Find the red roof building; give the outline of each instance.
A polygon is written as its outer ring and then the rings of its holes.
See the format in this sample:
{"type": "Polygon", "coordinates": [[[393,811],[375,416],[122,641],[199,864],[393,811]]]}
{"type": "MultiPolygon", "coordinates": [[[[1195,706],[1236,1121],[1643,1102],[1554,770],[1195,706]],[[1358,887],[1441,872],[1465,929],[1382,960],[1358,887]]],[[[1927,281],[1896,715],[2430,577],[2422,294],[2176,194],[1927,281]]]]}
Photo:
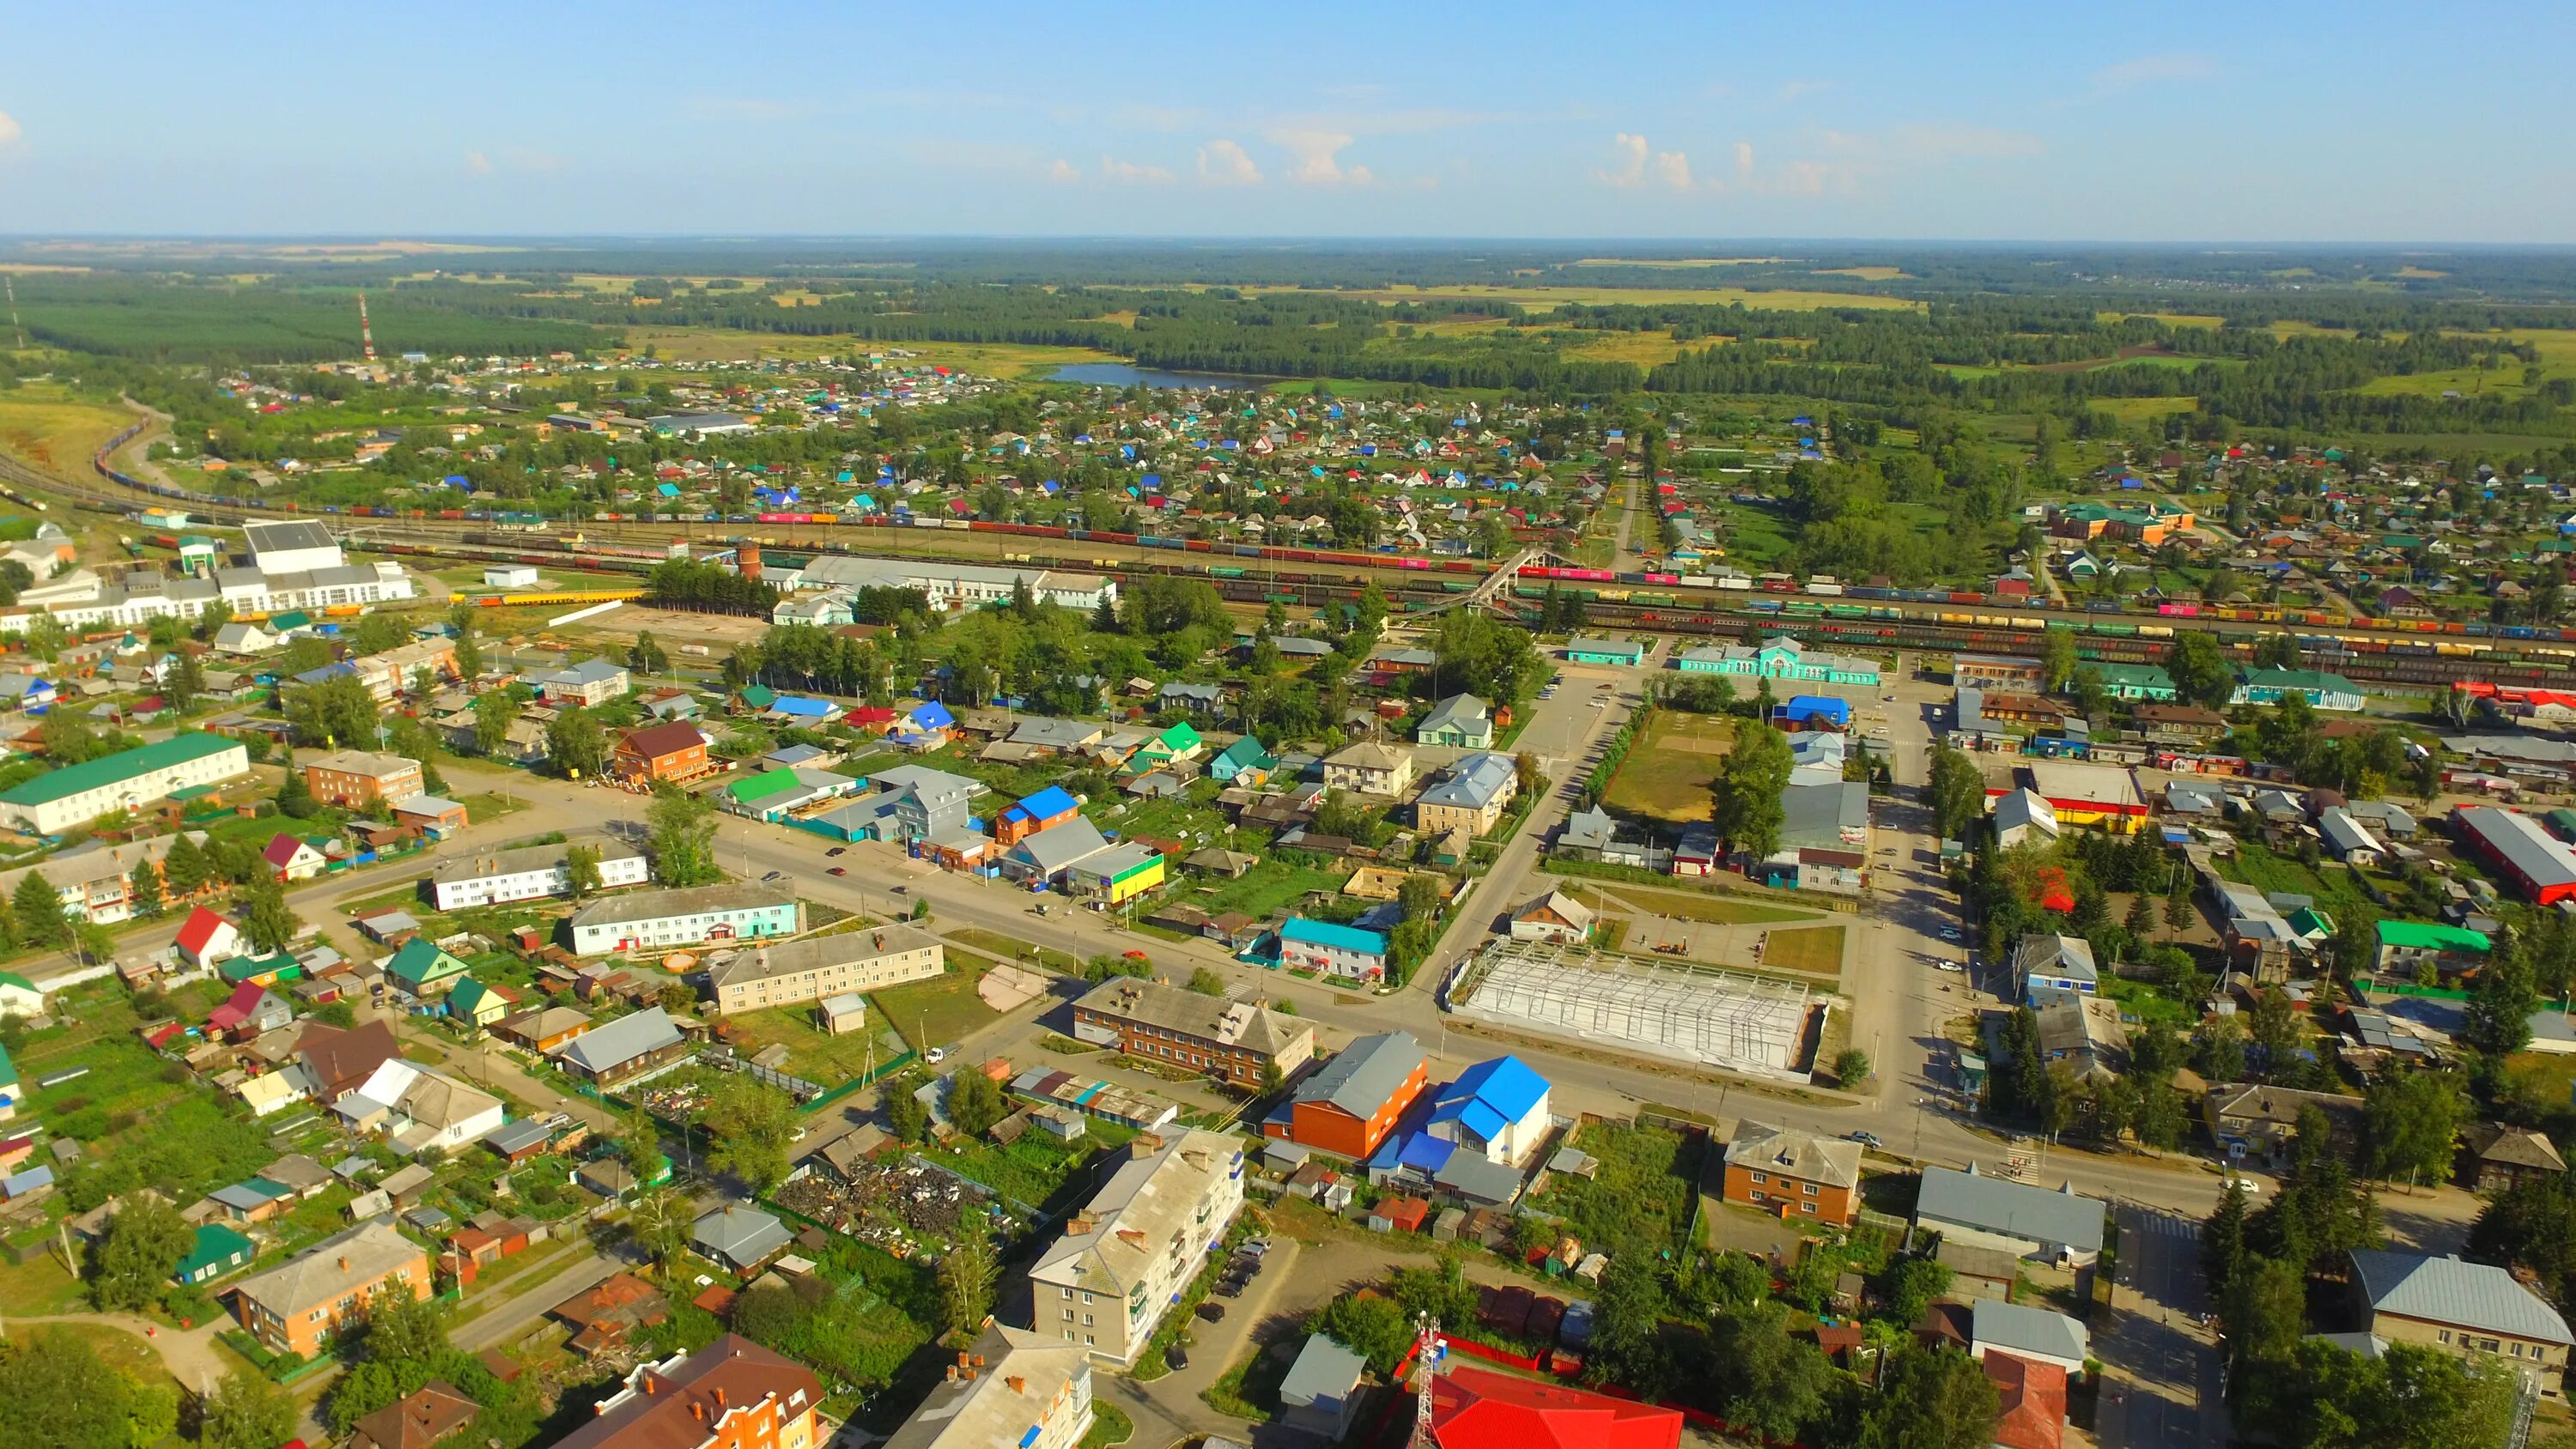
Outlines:
{"type": "Polygon", "coordinates": [[[181,953],[191,964],[202,965],[240,953],[244,948],[243,938],[238,928],[220,914],[203,906],[193,908],[177,935],[176,943],[181,953]]]}
{"type": "Polygon", "coordinates": [[[2067,1375],[2059,1366],[2022,1359],[2008,1353],[1989,1349],[1982,1361],[1985,1372],[1999,1392],[2001,1411],[1993,1440],[1999,1449],[2061,1449],[2067,1404],[2067,1375]]]}
{"type": "Polygon", "coordinates": [[[1436,1375],[1432,1391],[1432,1432],[1439,1449],[1678,1449],[1684,1420],[1678,1411],[1464,1366],[1436,1375]]]}

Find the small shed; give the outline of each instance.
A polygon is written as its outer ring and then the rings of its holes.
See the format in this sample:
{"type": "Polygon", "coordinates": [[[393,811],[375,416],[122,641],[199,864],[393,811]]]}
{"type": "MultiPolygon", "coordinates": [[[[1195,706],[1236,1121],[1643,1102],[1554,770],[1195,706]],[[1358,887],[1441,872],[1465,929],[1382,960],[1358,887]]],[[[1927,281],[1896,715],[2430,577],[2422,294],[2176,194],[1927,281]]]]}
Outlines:
{"type": "Polygon", "coordinates": [[[844,993],[823,999],[817,1006],[818,1025],[828,1034],[836,1036],[863,1029],[866,1024],[866,1005],[863,997],[854,993],[844,993]]]}
{"type": "Polygon", "coordinates": [[[1393,1197],[1382,1199],[1371,1209],[1368,1224],[1371,1231],[1383,1233],[1394,1232],[1416,1233],[1420,1231],[1429,1215],[1431,1206],[1427,1199],[1415,1197],[1393,1197]]]}

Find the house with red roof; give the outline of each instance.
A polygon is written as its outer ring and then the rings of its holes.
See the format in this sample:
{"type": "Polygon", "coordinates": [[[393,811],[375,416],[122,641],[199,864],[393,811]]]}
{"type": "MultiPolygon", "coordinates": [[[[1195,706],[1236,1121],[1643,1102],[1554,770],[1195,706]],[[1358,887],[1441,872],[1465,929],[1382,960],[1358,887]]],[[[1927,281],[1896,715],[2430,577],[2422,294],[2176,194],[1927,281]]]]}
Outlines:
{"type": "Polygon", "coordinates": [[[280,882],[291,882],[311,879],[321,874],[327,864],[327,857],[309,842],[286,833],[280,833],[274,837],[262,851],[262,857],[280,882]]]}
{"type": "Polygon", "coordinates": [[[1439,1449],[1678,1449],[1684,1420],[1678,1411],[1462,1365],[1436,1375],[1432,1387],[1432,1439],[1439,1449]]]}
{"type": "Polygon", "coordinates": [[[176,944],[181,955],[194,966],[206,966],[242,953],[245,948],[245,940],[238,928],[218,913],[202,905],[193,908],[177,935],[176,944]]]}
{"type": "Polygon", "coordinates": [[[1998,1449],[2061,1449],[2067,1410],[2067,1374],[2061,1367],[1990,1350],[1981,1361],[1985,1374],[1998,1390],[2001,1411],[1993,1440],[1998,1449]]]}
{"type": "Polygon", "coordinates": [[[290,1023],[293,1018],[292,1008],[287,1002],[257,983],[245,982],[238,986],[230,998],[210,1014],[207,1023],[208,1033],[226,1035],[238,1040],[245,1040],[290,1023]]]}

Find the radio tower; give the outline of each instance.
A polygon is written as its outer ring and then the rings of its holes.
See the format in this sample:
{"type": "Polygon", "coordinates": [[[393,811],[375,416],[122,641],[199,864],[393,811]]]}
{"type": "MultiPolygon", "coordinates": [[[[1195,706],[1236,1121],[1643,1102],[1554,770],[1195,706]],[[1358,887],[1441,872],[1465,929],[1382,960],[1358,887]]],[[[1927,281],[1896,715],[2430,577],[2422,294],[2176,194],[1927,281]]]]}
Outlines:
{"type": "Polygon", "coordinates": [[[1407,1449],[1436,1449],[1433,1434],[1433,1388],[1436,1370],[1445,1352],[1446,1344],[1439,1339],[1439,1324],[1436,1318],[1424,1313],[1419,1317],[1416,1350],[1416,1412],[1413,1432],[1407,1449]]]}
{"type": "Polygon", "coordinates": [[[5,285],[11,325],[16,335],[16,345],[22,350],[26,345],[23,327],[20,321],[14,295],[14,279],[8,274],[0,273],[0,285],[5,285]]]}
{"type": "Polygon", "coordinates": [[[360,320],[363,357],[366,362],[372,363],[376,361],[376,353],[373,345],[364,291],[358,292],[358,312],[360,320]]]}

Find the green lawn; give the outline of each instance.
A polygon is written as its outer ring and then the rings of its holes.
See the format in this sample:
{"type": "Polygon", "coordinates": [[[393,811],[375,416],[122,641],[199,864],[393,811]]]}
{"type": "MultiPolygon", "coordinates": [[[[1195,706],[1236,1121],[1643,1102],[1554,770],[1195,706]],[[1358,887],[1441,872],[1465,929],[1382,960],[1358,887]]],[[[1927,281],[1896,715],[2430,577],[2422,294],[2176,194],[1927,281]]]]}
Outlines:
{"type": "Polygon", "coordinates": [[[1845,943],[1846,927],[1839,925],[1767,933],[1763,965],[1771,969],[1837,977],[1841,970],[1845,943]]]}
{"type": "Polygon", "coordinates": [[[1657,1252],[1684,1247],[1696,1190],[1700,1149],[1679,1133],[1621,1123],[1588,1122],[1574,1133],[1569,1144],[1597,1158],[1600,1166],[1592,1180],[1568,1175],[1555,1176],[1536,1206],[1563,1219],[1566,1230],[1590,1247],[1616,1254],[1623,1251],[1657,1252]]]}
{"type": "Polygon", "coordinates": [[[1000,1017],[977,994],[976,985],[994,962],[968,953],[950,952],[948,970],[940,977],[884,989],[868,994],[872,1007],[915,1049],[954,1044],[1000,1017]]]}
{"type": "Polygon", "coordinates": [[[1656,711],[1610,781],[1602,804],[1613,811],[1672,824],[1707,821],[1710,817],[1709,785],[1716,777],[1732,734],[1732,721],[1728,717],[1699,715],[1677,710],[1656,711]]]}
{"type": "Polygon", "coordinates": [[[1238,879],[1227,880],[1220,876],[1192,877],[1201,883],[1175,892],[1174,898],[1214,915],[1237,912],[1261,921],[1282,913],[1313,892],[1336,893],[1350,871],[1322,864],[1322,858],[1288,854],[1267,855],[1238,879]]]}
{"type": "Polygon", "coordinates": [[[810,1003],[730,1014],[725,1019],[738,1051],[748,1058],[774,1045],[784,1044],[790,1053],[784,1071],[829,1087],[862,1075],[871,1065],[883,1063],[900,1050],[879,1039],[888,1024],[882,1016],[872,1019],[866,1028],[833,1037],[815,1026],[814,1006],[810,1003]]]}
{"type": "Polygon", "coordinates": [[[1051,1199],[1099,1152],[1120,1150],[1135,1134],[1131,1129],[1091,1119],[1083,1136],[1067,1144],[1041,1131],[1030,1130],[1005,1148],[981,1140],[965,1143],[955,1150],[944,1148],[928,1151],[926,1155],[968,1178],[1020,1202],[1037,1207],[1048,1207],[1051,1199]]]}

